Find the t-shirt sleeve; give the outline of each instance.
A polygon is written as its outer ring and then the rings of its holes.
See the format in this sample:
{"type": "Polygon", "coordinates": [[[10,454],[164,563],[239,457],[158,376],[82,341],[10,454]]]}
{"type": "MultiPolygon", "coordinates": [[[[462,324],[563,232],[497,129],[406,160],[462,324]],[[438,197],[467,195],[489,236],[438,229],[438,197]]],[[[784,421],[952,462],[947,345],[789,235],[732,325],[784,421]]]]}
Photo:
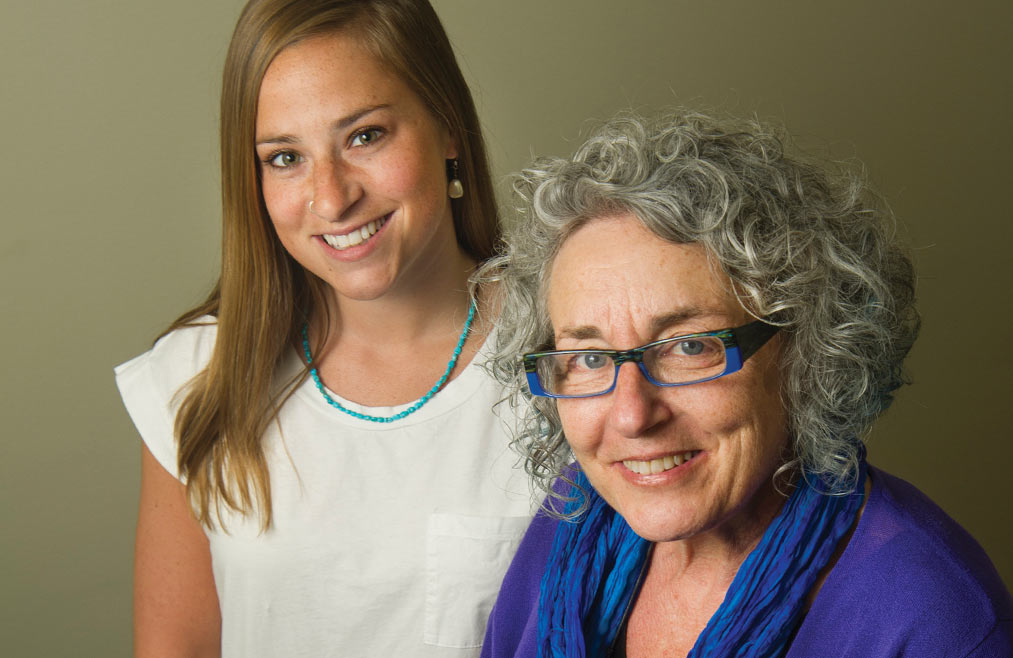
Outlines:
{"type": "Polygon", "coordinates": [[[160,339],[152,349],[114,368],[117,386],[125,406],[143,441],[157,461],[173,476],[179,478],[177,463],[177,443],[174,430],[175,416],[190,381],[206,367],[213,349],[216,331],[212,318],[206,318],[208,324],[176,330],[160,339]]]}

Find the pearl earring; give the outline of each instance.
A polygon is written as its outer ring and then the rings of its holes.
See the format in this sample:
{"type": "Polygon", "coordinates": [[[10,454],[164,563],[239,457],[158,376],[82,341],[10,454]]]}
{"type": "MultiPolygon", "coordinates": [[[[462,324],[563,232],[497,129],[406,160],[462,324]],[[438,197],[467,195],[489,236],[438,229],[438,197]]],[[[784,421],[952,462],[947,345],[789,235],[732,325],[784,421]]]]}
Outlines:
{"type": "Polygon", "coordinates": [[[452,199],[460,199],[464,194],[462,182],[458,177],[458,161],[456,158],[452,160],[452,176],[448,186],[448,196],[452,199]]]}

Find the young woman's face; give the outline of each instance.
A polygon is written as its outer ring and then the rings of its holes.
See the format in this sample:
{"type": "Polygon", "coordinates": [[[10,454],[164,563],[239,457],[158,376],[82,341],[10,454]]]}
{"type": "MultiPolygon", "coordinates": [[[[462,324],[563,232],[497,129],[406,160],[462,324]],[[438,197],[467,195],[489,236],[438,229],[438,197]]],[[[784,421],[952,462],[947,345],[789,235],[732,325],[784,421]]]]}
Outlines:
{"type": "Polygon", "coordinates": [[[269,66],[260,89],[256,126],[256,145],[265,204],[282,245],[301,265],[327,282],[339,296],[369,301],[393,293],[411,295],[435,269],[453,261],[457,248],[447,187],[446,160],[457,156],[456,146],[444,125],[435,119],[412,90],[392,73],[349,33],[341,32],[302,41],[282,51],[269,66]]]}

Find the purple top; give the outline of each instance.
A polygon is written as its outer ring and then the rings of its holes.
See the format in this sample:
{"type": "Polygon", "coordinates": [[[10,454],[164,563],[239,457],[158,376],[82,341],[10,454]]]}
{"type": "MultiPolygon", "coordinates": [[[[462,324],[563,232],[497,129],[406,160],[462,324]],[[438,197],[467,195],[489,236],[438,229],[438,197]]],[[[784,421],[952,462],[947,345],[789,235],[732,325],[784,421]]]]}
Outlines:
{"type": "MultiPolygon", "coordinates": [[[[786,654],[786,658],[820,657],[825,658],[963,658],[1013,658],[1013,600],[984,551],[968,533],[911,484],[870,466],[871,490],[863,515],[843,554],[821,588],[786,654]]],[[[537,655],[537,604],[540,582],[558,522],[540,513],[533,520],[506,575],[486,631],[482,658],[530,658],[537,655]]]]}

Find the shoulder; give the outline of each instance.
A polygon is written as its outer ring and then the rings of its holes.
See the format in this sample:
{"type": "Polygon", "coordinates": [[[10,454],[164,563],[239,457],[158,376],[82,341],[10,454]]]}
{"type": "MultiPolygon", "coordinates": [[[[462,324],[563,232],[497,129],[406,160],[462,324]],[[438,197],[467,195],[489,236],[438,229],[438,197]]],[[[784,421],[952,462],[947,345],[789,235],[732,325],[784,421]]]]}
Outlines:
{"type": "Polygon", "coordinates": [[[985,656],[1006,654],[976,653],[977,648],[994,642],[1010,648],[1013,610],[1009,593],[983,549],[965,530],[912,484],[870,466],[872,488],[862,518],[845,551],[816,598],[796,640],[803,644],[813,640],[824,646],[853,647],[838,655],[873,656],[985,656]]]}
{"type": "Polygon", "coordinates": [[[949,594],[953,600],[979,598],[991,608],[1011,610],[1009,593],[984,550],[970,534],[923,493],[911,484],[879,469],[869,468],[873,483],[865,513],[845,554],[854,550],[847,563],[855,567],[864,562],[863,569],[885,578],[891,574],[923,589],[924,593],[949,594]]]}
{"type": "Polygon", "coordinates": [[[181,394],[194,377],[206,368],[215,344],[218,325],[212,316],[204,316],[195,325],[175,330],[159,339],[151,349],[115,368],[116,383],[128,413],[151,452],[170,473],[176,475],[176,451],[174,430],[175,414],[181,400],[181,394]]]}
{"type": "Polygon", "coordinates": [[[168,388],[177,389],[206,367],[214,347],[217,333],[217,323],[213,316],[204,316],[195,325],[177,329],[160,338],[150,350],[116,367],[115,371],[117,382],[122,390],[126,386],[151,384],[152,379],[168,388]]]}

